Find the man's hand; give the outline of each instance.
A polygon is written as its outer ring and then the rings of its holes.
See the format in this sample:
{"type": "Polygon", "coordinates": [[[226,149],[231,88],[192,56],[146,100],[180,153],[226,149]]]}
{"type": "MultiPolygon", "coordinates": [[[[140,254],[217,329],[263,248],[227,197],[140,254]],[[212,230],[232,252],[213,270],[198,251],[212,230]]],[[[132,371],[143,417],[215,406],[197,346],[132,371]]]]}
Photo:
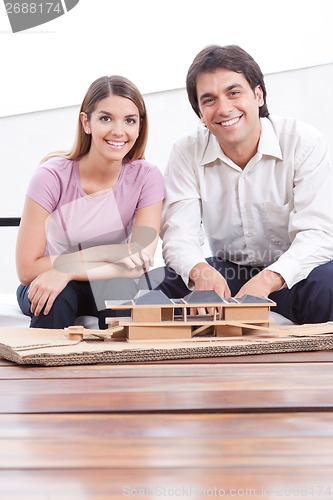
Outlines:
{"type": "Polygon", "coordinates": [[[268,270],[263,270],[244,284],[238,292],[235,297],[241,297],[247,294],[259,297],[267,297],[273,292],[279,290],[283,286],[285,282],[281,275],[275,272],[268,270]]]}
{"type": "MultiPolygon", "coordinates": [[[[222,298],[231,296],[231,292],[225,279],[217,270],[207,263],[201,262],[196,265],[191,269],[190,274],[190,278],[194,284],[194,288],[198,291],[209,290],[213,290],[222,298]]],[[[206,315],[206,308],[198,308],[197,311],[195,309],[191,309],[191,314],[206,315]]],[[[209,314],[213,314],[213,309],[208,309],[209,314]]]]}
{"type": "Polygon", "coordinates": [[[71,279],[69,274],[63,273],[52,269],[41,274],[33,280],[29,288],[28,297],[31,302],[31,311],[35,316],[39,316],[40,313],[45,305],[44,314],[47,315],[50,311],[55,299],[66,286],[71,279]]]}

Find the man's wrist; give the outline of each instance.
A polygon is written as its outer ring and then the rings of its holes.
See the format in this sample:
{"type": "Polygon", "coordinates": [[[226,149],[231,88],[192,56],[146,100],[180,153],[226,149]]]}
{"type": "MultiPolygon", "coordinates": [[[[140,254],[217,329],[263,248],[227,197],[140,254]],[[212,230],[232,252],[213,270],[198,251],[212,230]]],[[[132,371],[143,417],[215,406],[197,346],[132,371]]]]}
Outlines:
{"type": "Polygon", "coordinates": [[[211,267],[207,262],[203,261],[198,263],[192,267],[189,273],[189,279],[194,283],[203,276],[202,275],[202,274],[205,268],[210,267],[211,267]]]}
{"type": "Polygon", "coordinates": [[[269,270],[265,270],[261,272],[263,272],[265,276],[265,281],[268,285],[270,289],[270,293],[277,291],[286,287],[286,284],[284,278],[278,273],[274,271],[269,270]]]}

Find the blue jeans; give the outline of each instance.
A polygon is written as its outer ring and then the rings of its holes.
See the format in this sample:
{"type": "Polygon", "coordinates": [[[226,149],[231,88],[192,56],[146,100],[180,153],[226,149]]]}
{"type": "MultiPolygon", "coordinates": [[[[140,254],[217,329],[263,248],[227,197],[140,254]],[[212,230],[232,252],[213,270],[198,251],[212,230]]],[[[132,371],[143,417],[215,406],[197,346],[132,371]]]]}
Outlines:
{"type": "Polygon", "coordinates": [[[19,306],[24,314],[31,317],[30,327],[35,328],[57,328],[61,329],[75,324],[75,320],[78,316],[87,315],[98,317],[99,325],[99,329],[106,329],[105,317],[125,316],[131,313],[124,310],[117,312],[109,309],[105,309],[105,300],[110,300],[133,299],[140,286],[134,279],[115,278],[108,280],[99,280],[91,283],[71,280],[57,297],[49,313],[45,315],[41,312],[39,316],[32,315],[30,308],[31,303],[28,297],[29,286],[20,284],[17,290],[17,298],[19,306]]]}
{"type": "MultiPolygon", "coordinates": [[[[291,289],[282,289],[269,295],[269,298],[278,304],[272,310],[290,319],[292,322],[300,324],[309,323],[317,323],[333,321],[333,261],[332,261],[317,267],[309,274],[307,278],[294,285],[291,289]]],[[[214,257],[210,257],[206,261],[225,277],[231,292],[232,296],[236,295],[240,288],[252,277],[263,269],[246,266],[242,266],[214,257]]],[[[180,276],[176,274],[174,270],[166,267],[162,267],[153,270],[148,273],[152,288],[161,290],[170,298],[178,298],[186,296],[190,291],[180,276]]]]}

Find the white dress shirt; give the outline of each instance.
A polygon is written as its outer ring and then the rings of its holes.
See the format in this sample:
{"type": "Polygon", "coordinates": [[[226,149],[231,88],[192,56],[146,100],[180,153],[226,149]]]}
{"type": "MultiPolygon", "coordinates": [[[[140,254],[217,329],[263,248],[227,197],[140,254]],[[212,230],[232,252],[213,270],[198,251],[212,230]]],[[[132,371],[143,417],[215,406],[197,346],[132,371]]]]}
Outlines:
{"type": "Polygon", "coordinates": [[[166,197],[163,213],[162,237],[163,241],[163,254],[166,264],[174,269],[189,285],[189,272],[198,262],[205,262],[203,245],[206,236],[213,255],[242,265],[261,266],[280,274],[289,288],[301,280],[306,278],[312,269],[333,259],[333,170],[330,162],[327,142],[321,133],[309,125],[290,118],[270,117],[261,119],[261,134],[257,152],[243,170],[224,154],[215,137],[201,124],[192,132],[180,138],[174,145],[165,174],[166,197]]]}

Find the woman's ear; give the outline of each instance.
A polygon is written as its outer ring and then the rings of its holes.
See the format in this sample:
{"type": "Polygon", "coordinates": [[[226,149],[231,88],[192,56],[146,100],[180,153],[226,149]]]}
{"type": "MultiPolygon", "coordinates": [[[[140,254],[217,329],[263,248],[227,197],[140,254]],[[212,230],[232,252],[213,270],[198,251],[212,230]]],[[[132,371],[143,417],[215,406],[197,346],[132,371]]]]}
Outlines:
{"type": "Polygon", "coordinates": [[[86,134],[90,134],[91,132],[89,124],[89,121],[86,113],[85,112],[81,112],[80,115],[80,120],[82,124],[84,130],[86,134]]]}

